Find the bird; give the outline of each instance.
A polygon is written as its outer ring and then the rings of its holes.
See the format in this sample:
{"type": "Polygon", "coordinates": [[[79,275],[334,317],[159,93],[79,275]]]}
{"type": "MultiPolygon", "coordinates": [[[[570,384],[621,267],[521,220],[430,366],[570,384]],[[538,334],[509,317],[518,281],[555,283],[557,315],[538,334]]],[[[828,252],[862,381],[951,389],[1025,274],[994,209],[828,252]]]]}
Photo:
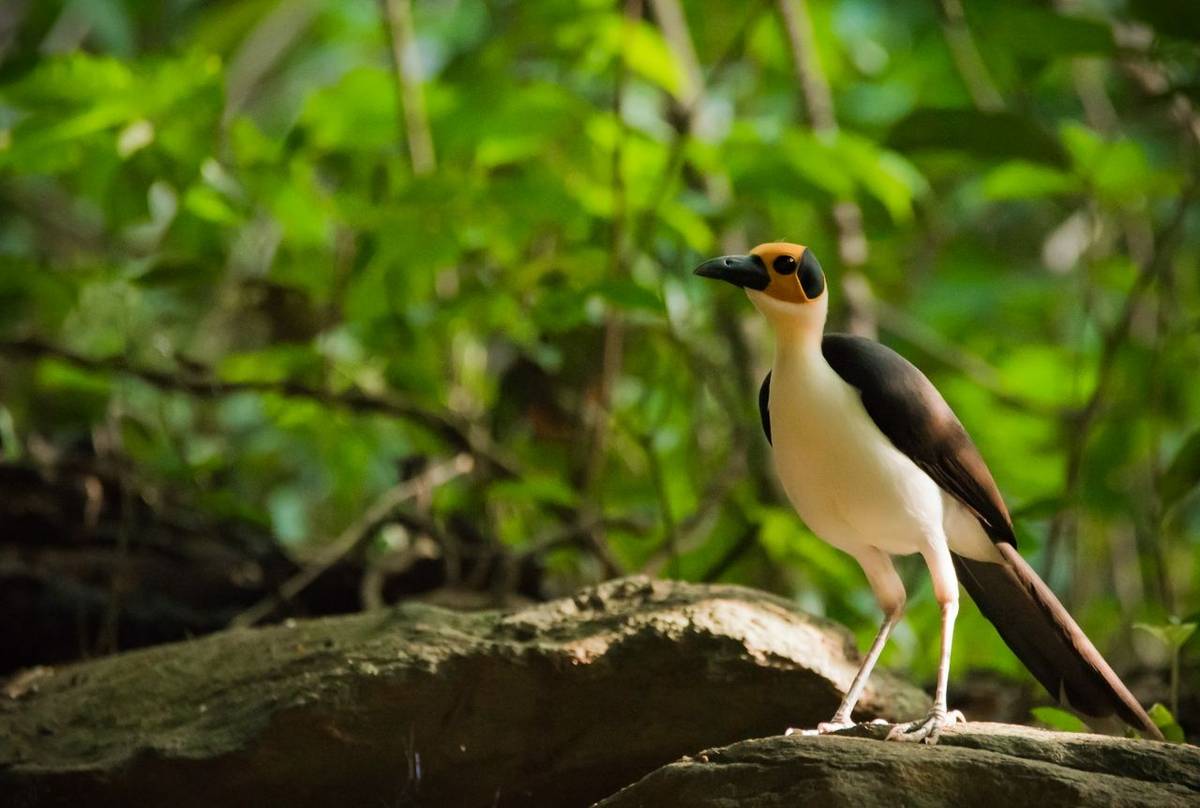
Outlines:
{"type": "Polygon", "coordinates": [[[754,247],[748,254],[723,256],[703,262],[694,274],[740,286],[769,324],[776,344],[773,363],[760,388],[757,406],[782,489],[804,523],[821,539],[857,560],[884,616],[878,631],[833,717],[805,734],[825,734],[854,726],[852,712],[891,632],[904,612],[906,591],[892,558],[919,553],[927,566],[940,612],[940,650],[933,704],[927,716],[891,727],[886,739],[936,744],[944,729],[965,720],[961,712],[947,709],[947,686],[960,583],[1013,652],[1057,701],[1083,715],[1112,722],[1116,717],[1153,739],[1163,739],[1161,731],[1049,588],[1018,551],[1011,516],[986,463],[957,416],[929,379],[914,364],[883,344],[859,336],[825,332],[829,293],[825,273],[813,252],[804,245],[774,241],[754,247]]]}

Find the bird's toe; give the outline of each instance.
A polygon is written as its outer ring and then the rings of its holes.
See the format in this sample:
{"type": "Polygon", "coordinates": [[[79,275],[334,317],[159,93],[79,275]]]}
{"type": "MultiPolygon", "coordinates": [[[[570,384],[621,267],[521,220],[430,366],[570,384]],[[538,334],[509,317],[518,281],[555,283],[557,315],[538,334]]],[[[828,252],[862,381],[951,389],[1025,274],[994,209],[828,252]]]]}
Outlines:
{"type": "Polygon", "coordinates": [[[943,708],[935,708],[928,716],[923,719],[894,726],[885,739],[889,741],[914,742],[922,742],[932,745],[937,743],[944,729],[957,723],[965,723],[966,719],[960,710],[947,711],[943,708]]]}
{"type": "Polygon", "coordinates": [[[839,720],[835,717],[833,720],[819,723],[815,729],[788,728],[785,733],[785,736],[798,735],[810,736],[830,734],[846,729],[852,728],[856,726],[856,722],[839,720]]]}
{"type": "Polygon", "coordinates": [[[834,720],[827,722],[822,722],[817,725],[817,734],[827,734],[836,732],[856,726],[855,722],[834,720]]]}

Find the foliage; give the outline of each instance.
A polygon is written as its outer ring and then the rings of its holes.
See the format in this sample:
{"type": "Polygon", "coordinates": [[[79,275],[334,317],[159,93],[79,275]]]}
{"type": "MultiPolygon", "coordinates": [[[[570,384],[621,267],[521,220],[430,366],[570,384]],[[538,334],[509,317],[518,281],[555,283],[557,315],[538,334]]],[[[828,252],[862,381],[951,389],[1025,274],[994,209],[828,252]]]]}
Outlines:
{"type": "MultiPolygon", "coordinates": [[[[7,458],[93,454],[119,465],[146,490],[211,513],[260,521],[298,555],[328,542],[399,481],[412,457],[477,452],[480,464],[414,504],[449,536],[466,524],[500,554],[541,558],[547,595],[620,570],[743,582],[781,591],[872,634],[877,612],[856,565],[802,528],[776,489],[754,411],[755,390],[770,361],[770,339],[744,299],[689,275],[700,259],[781,237],[811,245],[831,274],[834,328],[873,329],[932,376],[974,436],[1019,519],[1022,546],[1106,651],[1163,665],[1161,651],[1117,628],[1200,609],[1200,384],[1200,235],[1195,204],[1197,34],[1148,3],[970,3],[964,18],[948,3],[811,0],[816,72],[829,83],[838,128],[809,126],[812,99],[796,78],[795,49],[775,4],[686,0],[683,36],[660,23],[671,2],[631,3],[416,0],[411,45],[383,12],[407,1],[17,2],[0,47],[0,431],[7,458]],[[855,203],[870,252],[856,260],[830,210],[855,203]],[[424,126],[434,147],[434,168],[414,172],[410,145],[424,126]],[[425,108],[403,105],[393,42],[425,108]],[[851,305],[850,280],[871,293],[851,305]]],[[[930,672],[938,618],[922,570],[910,567],[911,614],[885,660],[930,672]]],[[[1020,668],[969,606],[960,620],[956,667],[1020,668]]]]}
{"type": "Polygon", "coordinates": [[[1150,625],[1143,623],[1135,623],[1134,627],[1150,633],[1166,647],[1170,658],[1170,676],[1169,680],[1170,696],[1170,711],[1162,710],[1157,714],[1152,714],[1157,723],[1164,723],[1157,720],[1164,712],[1177,733],[1181,731],[1173,715],[1179,714],[1180,672],[1180,659],[1183,648],[1196,631],[1198,623],[1183,623],[1172,616],[1167,623],[1162,625],[1150,625]]]}
{"type": "Polygon", "coordinates": [[[1050,729],[1067,732],[1087,732],[1088,728],[1081,719],[1073,713],[1061,708],[1050,706],[1034,707],[1031,711],[1033,718],[1050,729]]]}
{"type": "Polygon", "coordinates": [[[1164,737],[1171,742],[1181,743],[1185,741],[1184,731],[1173,714],[1162,703],[1156,703],[1147,711],[1151,718],[1163,733],[1164,737]]]}

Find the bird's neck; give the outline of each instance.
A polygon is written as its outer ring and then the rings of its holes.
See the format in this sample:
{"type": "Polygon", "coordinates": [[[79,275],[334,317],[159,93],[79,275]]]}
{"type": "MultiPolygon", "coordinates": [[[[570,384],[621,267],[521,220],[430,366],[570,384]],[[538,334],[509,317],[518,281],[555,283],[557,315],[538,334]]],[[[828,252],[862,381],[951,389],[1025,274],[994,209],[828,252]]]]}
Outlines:
{"type": "Polygon", "coordinates": [[[823,334],[823,323],[793,322],[775,323],[776,362],[784,361],[799,363],[806,366],[825,363],[821,350],[823,334]]]}
{"type": "Polygon", "coordinates": [[[747,290],[747,295],[758,310],[768,321],[776,341],[776,362],[794,359],[819,370],[819,365],[824,364],[821,348],[827,311],[827,296],[823,295],[812,303],[798,304],[778,300],[756,290],[747,290]]]}

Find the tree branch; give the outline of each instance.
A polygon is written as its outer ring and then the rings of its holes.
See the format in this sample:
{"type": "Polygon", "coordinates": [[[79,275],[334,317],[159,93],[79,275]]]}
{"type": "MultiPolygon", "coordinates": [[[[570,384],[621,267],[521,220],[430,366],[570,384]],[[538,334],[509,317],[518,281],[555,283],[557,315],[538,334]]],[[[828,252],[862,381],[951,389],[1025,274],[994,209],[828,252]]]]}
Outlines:
{"type": "MultiPolygon", "coordinates": [[[[833,138],[838,131],[831,91],[816,53],[815,38],[806,0],[778,0],[778,6],[792,55],[793,65],[800,88],[800,95],[810,126],[819,137],[833,138]]],[[[867,301],[872,297],[869,282],[859,270],[869,259],[869,246],[863,229],[861,209],[852,198],[835,201],[830,213],[837,229],[839,258],[844,270],[843,285],[849,310],[848,330],[853,333],[874,338],[878,330],[867,301]]]]}
{"type": "Polygon", "coordinates": [[[408,145],[413,173],[418,176],[426,175],[437,168],[432,137],[429,126],[419,72],[419,60],[416,48],[411,0],[380,0],[390,44],[390,51],[397,84],[397,100],[400,106],[401,122],[408,145]]]}
{"type": "Polygon", "coordinates": [[[269,394],[312,401],[330,407],[361,413],[374,413],[406,420],[431,432],[454,448],[472,454],[505,476],[516,476],[517,472],[508,460],[500,456],[488,440],[474,433],[470,426],[455,417],[391,396],[385,397],[370,395],[357,391],[332,392],[293,381],[229,381],[218,379],[210,368],[192,369],[181,375],[136,365],[119,356],[96,359],[35,339],[0,340],[0,352],[26,359],[51,358],[90,372],[119,374],[135,378],[158,389],[182,392],[201,398],[216,398],[247,392],[269,394]]]}
{"type": "MultiPolygon", "coordinates": [[[[609,447],[612,393],[623,366],[625,324],[621,312],[610,306],[605,316],[601,357],[601,372],[600,385],[596,400],[590,407],[592,425],[582,487],[585,498],[585,507],[600,513],[603,509],[601,498],[601,482],[609,447]]],[[[630,41],[632,28],[642,13],[642,0],[618,0],[623,9],[621,44],[616,57],[611,110],[617,133],[611,156],[611,183],[612,205],[609,252],[609,278],[625,276],[627,268],[627,227],[628,203],[622,163],[626,133],[622,115],[623,98],[628,72],[624,44],[630,41]]],[[[598,554],[609,561],[612,571],[617,568],[607,548],[602,521],[596,520],[590,535],[598,554]]]]}
{"type": "Polygon", "coordinates": [[[744,556],[758,545],[760,526],[756,524],[747,526],[731,546],[704,574],[700,580],[706,583],[716,582],[744,556]]]}
{"type": "Polygon", "coordinates": [[[275,593],[235,616],[230,626],[251,626],[269,616],[276,608],[290,601],[343,558],[362,547],[374,536],[375,532],[403,502],[418,495],[422,490],[439,486],[472,470],[474,464],[470,455],[460,454],[450,460],[432,467],[416,477],[398,484],[382,494],[360,517],[347,527],[331,542],[323,547],[312,563],[282,584],[275,593]]]}
{"type": "Polygon", "coordinates": [[[941,19],[943,33],[956,67],[976,108],[985,111],[998,111],[1004,109],[1005,103],[983,59],[965,19],[964,8],[959,0],[941,0],[937,4],[941,19]]]}

